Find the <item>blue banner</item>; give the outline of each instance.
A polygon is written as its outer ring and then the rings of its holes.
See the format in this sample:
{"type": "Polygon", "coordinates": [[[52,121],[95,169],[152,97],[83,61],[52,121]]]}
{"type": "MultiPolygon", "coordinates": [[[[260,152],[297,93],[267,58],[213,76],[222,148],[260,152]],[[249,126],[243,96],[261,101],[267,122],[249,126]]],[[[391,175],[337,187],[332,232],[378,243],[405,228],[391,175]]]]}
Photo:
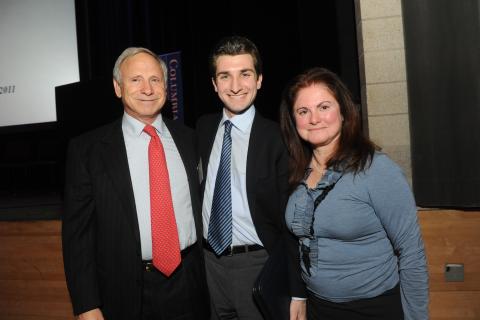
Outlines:
{"type": "Polygon", "coordinates": [[[167,94],[169,102],[170,102],[172,119],[181,121],[183,124],[184,118],[183,89],[183,85],[181,65],[181,51],[176,52],[168,53],[160,55],[160,58],[166,63],[168,70],[168,75],[167,94]]]}

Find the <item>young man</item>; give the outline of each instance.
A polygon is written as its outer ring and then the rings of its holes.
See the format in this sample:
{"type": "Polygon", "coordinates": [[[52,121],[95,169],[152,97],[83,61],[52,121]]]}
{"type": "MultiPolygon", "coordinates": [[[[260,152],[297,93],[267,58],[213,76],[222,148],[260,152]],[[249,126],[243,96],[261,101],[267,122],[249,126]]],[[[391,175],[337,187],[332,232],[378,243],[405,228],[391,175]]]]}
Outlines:
{"type": "MultiPolygon", "coordinates": [[[[256,46],[247,38],[234,36],[222,39],[213,50],[210,60],[212,84],[224,106],[222,113],[201,117],[197,124],[197,136],[204,176],[202,181],[203,201],[202,211],[204,230],[204,242],[207,278],[212,304],[213,319],[264,319],[254,302],[252,294],[253,285],[269,254],[280,240],[288,239],[291,256],[295,256],[296,242],[286,230],[284,216],[287,198],[288,156],[277,124],[262,117],[253,106],[256,95],[262,84],[262,62],[256,46]]],[[[299,268],[293,264],[290,285],[292,297],[305,297],[305,289],[299,275],[299,268]]],[[[305,301],[291,300],[291,319],[305,319],[305,301]]]]}
{"type": "Polygon", "coordinates": [[[165,320],[174,319],[208,319],[209,306],[202,248],[202,228],[194,136],[191,130],[161,116],[160,112],[166,100],[167,67],[151,50],[140,48],[128,48],[118,58],[113,71],[115,93],[122,101],[124,108],[123,118],[72,140],[69,147],[66,173],[65,210],[62,229],[65,272],[74,311],[82,320],[119,319],[165,320]]]}

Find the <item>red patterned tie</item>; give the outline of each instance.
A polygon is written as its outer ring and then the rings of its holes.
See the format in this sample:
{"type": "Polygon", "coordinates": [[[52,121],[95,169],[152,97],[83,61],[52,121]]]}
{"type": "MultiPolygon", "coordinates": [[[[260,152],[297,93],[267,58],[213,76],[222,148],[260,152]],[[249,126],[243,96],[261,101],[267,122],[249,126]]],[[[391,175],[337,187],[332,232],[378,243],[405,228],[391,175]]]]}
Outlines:
{"type": "Polygon", "coordinates": [[[154,266],[164,274],[169,277],[178,266],[181,260],[180,249],[177,227],[174,212],[171,193],[168,171],[163,146],[158,136],[154,127],[147,125],[143,130],[151,136],[148,150],[149,160],[150,194],[151,214],[152,250],[152,257],[154,266]]]}

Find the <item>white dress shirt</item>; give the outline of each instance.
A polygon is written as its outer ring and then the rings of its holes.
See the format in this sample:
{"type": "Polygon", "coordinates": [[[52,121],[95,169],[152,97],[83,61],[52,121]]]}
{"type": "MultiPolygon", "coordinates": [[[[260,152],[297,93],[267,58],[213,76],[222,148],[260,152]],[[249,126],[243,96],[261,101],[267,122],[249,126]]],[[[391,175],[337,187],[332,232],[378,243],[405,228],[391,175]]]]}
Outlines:
{"type": "Polygon", "coordinates": [[[247,158],[250,134],[255,114],[255,109],[252,105],[248,110],[241,114],[228,118],[224,110],[215,138],[209,160],[206,179],[202,210],[203,223],[204,229],[204,237],[207,239],[215,182],[220,161],[223,138],[225,128],[223,124],[226,120],[230,120],[233,124],[231,132],[232,143],[231,160],[231,185],[232,207],[232,245],[257,244],[263,245],[259,238],[254,226],[249,209],[246,186],[246,176],[247,158]]]}
{"type": "MultiPolygon", "coordinates": [[[[143,131],[145,124],[125,113],[122,120],[122,129],[125,142],[131,179],[132,183],[136,209],[140,232],[142,253],[142,260],[150,260],[152,256],[151,222],[150,215],[150,197],[149,174],[148,147],[151,139],[149,135],[143,131]]],[[[197,238],[196,234],[188,180],[183,162],[173,139],[160,114],[152,124],[156,130],[163,145],[168,169],[173,204],[181,251],[196,242],[197,238]]]]}

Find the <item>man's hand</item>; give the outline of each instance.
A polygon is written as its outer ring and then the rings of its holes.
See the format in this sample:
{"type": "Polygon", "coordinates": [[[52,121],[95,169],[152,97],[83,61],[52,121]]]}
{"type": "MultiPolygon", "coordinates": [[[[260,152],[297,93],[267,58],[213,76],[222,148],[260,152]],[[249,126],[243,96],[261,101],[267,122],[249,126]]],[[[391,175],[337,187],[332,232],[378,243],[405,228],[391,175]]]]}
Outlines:
{"type": "Polygon", "coordinates": [[[292,299],[291,301],[290,308],[290,320],[306,320],[306,300],[296,300],[292,299]]]}
{"type": "Polygon", "coordinates": [[[104,320],[103,314],[102,313],[99,308],[97,308],[92,310],[91,310],[81,314],[78,316],[78,320],[104,320]]]}

